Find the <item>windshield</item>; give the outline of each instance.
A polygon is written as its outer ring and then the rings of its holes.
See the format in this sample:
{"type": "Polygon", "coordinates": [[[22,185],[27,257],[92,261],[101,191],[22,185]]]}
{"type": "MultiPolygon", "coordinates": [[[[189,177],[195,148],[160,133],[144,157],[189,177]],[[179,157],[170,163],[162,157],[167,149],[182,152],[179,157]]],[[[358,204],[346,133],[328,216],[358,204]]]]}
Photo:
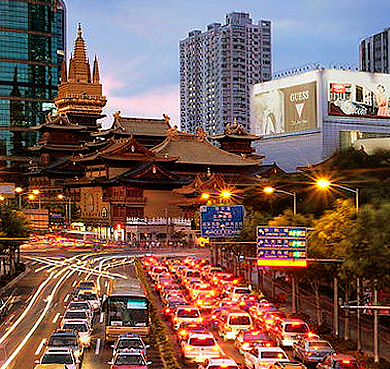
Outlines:
{"type": "Polygon", "coordinates": [[[68,310],[90,310],[90,305],[88,303],[84,303],[80,302],[82,303],[72,303],[68,306],[68,310]]]}
{"type": "Polygon", "coordinates": [[[78,294],[78,299],[86,301],[93,301],[98,300],[98,298],[96,294],[80,294],[79,296],[78,294]]]}
{"type": "Polygon", "coordinates": [[[290,333],[306,333],[308,332],[308,328],[306,324],[286,324],[285,327],[285,332],[290,333]]]}
{"type": "Polygon", "coordinates": [[[265,352],[261,352],[261,358],[266,359],[287,359],[286,355],[284,353],[275,351],[263,351],[265,352]]]}
{"type": "Polygon", "coordinates": [[[73,359],[71,355],[72,354],[56,354],[48,353],[43,356],[41,364],[73,364],[73,359]]]}
{"type": "Polygon", "coordinates": [[[49,341],[48,346],[53,346],[57,347],[64,346],[77,346],[78,344],[76,338],[72,337],[51,337],[49,341]]]}
{"type": "Polygon", "coordinates": [[[332,350],[332,348],[330,344],[328,342],[324,341],[312,341],[314,342],[309,342],[308,347],[315,350],[332,350]]]}
{"type": "Polygon", "coordinates": [[[87,325],[85,324],[77,324],[67,323],[63,325],[63,329],[67,329],[74,330],[78,332],[87,332],[88,330],[87,325]]]}
{"type": "Polygon", "coordinates": [[[335,364],[335,368],[340,369],[358,369],[359,367],[357,362],[352,360],[344,360],[342,361],[336,361],[335,364]]]}
{"type": "Polygon", "coordinates": [[[95,288],[95,285],[93,281],[82,281],[84,282],[80,282],[79,285],[80,288],[95,288]]]}
{"type": "Polygon", "coordinates": [[[122,326],[128,326],[132,327],[141,326],[147,326],[148,318],[148,302],[146,298],[138,297],[128,297],[115,296],[109,298],[107,304],[108,321],[108,325],[115,326],[115,325],[122,326]]]}
{"type": "Polygon", "coordinates": [[[216,343],[215,342],[214,338],[210,337],[202,338],[194,337],[189,340],[189,345],[192,346],[198,347],[207,346],[215,346],[216,343]]]}
{"type": "Polygon", "coordinates": [[[133,348],[136,349],[144,349],[144,347],[142,341],[138,339],[120,339],[117,346],[117,349],[133,348]]]}
{"type": "Polygon", "coordinates": [[[71,310],[69,311],[67,311],[64,316],[65,319],[88,319],[88,316],[86,312],[85,311],[81,311],[71,310]]]}
{"type": "Polygon", "coordinates": [[[115,361],[115,365],[145,365],[145,362],[142,356],[140,355],[118,355],[115,361]]]}
{"type": "Polygon", "coordinates": [[[195,309],[179,309],[177,313],[177,317],[182,318],[196,318],[200,316],[199,311],[195,309]]]}
{"type": "Polygon", "coordinates": [[[249,316],[243,315],[239,315],[237,316],[230,316],[229,320],[229,324],[232,325],[249,325],[251,324],[249,316]]]}

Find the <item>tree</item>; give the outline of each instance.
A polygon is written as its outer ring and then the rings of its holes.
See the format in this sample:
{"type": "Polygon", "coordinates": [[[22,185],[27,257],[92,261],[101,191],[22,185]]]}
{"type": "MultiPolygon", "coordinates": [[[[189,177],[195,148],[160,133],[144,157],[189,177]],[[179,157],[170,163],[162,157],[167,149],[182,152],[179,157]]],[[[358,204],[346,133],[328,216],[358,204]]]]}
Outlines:
{"type": "MultiPolygon", "coordinates": [[[[5,238],[23,238],[29,236],[29,229],[27,220],[24,215],[21,211],[15,210],[4,204],[0,204],[0,237],[5,238]]],[[[1,241],[1,252],[5,257],[8,253],[9,263],[9,273],[14,275],[16,265],[19,261],[19,247],[21,243],[20,241],[4,240],[6,241],[1,241]]],[[[3,260],[3,267],[4,272],[7,272],[4,259],[3,260]]]]}

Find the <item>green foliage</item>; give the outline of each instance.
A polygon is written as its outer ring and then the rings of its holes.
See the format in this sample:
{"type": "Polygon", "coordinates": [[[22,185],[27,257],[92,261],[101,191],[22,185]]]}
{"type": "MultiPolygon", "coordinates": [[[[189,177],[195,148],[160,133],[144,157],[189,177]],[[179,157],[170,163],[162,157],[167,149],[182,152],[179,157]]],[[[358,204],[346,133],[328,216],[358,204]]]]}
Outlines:
{"type": "Polygon", "coordinates": [[[29,233],[28,222],[24,215],[21,211],[15,210],[3,204],[0,204],[0,236],[3,237],[19,237],[17,238],[27,237],[29,233]]]}
{"type": "Polygon", "coordinates": [[[307,217],[301,214],[298,214],[294,215],[292,210],[290,209],[286,209],[282,214],[274,218],[267,223],[271,226],[277,227],[284,226],[295,226],[310,227],[312,224],[313,220],[311,217],[307,217]]]}

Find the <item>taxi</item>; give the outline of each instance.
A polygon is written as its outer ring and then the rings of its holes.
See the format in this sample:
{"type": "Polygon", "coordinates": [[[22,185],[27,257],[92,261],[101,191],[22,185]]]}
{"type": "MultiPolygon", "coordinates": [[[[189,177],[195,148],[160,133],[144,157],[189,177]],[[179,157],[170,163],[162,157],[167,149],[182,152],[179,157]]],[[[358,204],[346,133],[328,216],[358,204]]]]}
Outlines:
{"type": "Polygon", "coordinates": [[[201,362],[208,358],[216,358],[222,356],[224,353],[220,347],[217,343],[214,337],[211,333],[191,333],[188,338],[187,341],[183,341],[181,345],[181,354],[183,359],[200,363],[201,362]]]}

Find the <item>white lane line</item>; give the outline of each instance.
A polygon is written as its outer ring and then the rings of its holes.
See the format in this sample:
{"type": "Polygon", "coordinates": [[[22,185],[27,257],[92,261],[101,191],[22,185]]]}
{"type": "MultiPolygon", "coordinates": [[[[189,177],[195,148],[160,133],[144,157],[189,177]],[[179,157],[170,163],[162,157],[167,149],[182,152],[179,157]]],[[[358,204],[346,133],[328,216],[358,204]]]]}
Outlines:
{"type": "Polygon", "coordinates": [[[78,276],[81,276],[82,272],[83,271],[79,271],[78,276]]]}
{"type": "Polygon", "coordinates": [[[41,350],[43,347],[47,340],[46,338],[43,338],[38,347],[36,351],[35,350],[35,355],[39,355],[41,350]]]}
{"type": "MultiPolygon", "coordinates": [[[[36,330],[44,318],[48,311],[51,305],[54,296],[57,290],[64,281],[65,279],[69,277],[75,272],[67,270],[58,282],[57,282],[49,296],[48,301],[42,313],[38,319],[30,330],[26,336],[12,354],[8,358],[6,362],[0,367],[0,369],[7,369],[10,364],[15,358],[36,330]]],[[[58,276],[67,268],[62,271],[55,276],[58,276]]],[[[3,339],[6,335],[1,338],[3,339]]]]}
{"type": "Polygon", "coordinates": [[[70,294],[67,294],[64,299],[65,304],[69,299],[70,297],[70,294]]]}
{"type": "Polygon", "coordinates": [[[72,283],[72,287],[75,287],[76,283],[77,285],[77,280],[76,280],[72,283]]]}
{"type": "Polygon", "coordinates": [[[52,323],[56,323],[59,317],[60,317],[60,313],[57,313],[54,318],[52,322],[52,323]]]}
{"type": "Polygon", "coordinates": [[[102,324],[104,320],[104,315],[103,311],[100,315],[100,323],[102,324]]]}
{"type": "Polygon", "coordinates": [[[95,355],[98,355],[100,350],[101,339],[99,338],[98,337],[96,344],[95,355]]]}

